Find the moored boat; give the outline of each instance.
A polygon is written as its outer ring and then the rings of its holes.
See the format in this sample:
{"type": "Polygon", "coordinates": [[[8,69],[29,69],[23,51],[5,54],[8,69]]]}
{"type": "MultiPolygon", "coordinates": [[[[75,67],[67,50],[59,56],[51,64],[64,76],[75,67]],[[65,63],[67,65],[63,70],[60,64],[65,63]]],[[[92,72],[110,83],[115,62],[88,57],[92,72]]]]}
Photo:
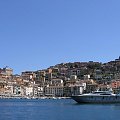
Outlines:
{"type": "Polygon", "coordinates": [[[88,93],[88,94],[74,95],[73,94],[72,99],[79,103],[120,103],[120,94],[114,94],[110,91],[94,91],[96,92],[88,93]]]}

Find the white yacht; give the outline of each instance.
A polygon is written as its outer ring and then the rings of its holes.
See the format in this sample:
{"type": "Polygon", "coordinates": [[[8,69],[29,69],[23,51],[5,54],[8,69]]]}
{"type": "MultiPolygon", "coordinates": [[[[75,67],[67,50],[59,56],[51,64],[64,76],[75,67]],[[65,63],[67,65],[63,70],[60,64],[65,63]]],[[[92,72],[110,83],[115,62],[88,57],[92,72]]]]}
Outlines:
{"type": "Polygon", "coordinates": [[[80,103],[120,103],[120,94],[114,94],[110,91],[96,91],[91,93],[78,95],[73,95],[72,98],[73,99],[77,102],[80,103]]]}

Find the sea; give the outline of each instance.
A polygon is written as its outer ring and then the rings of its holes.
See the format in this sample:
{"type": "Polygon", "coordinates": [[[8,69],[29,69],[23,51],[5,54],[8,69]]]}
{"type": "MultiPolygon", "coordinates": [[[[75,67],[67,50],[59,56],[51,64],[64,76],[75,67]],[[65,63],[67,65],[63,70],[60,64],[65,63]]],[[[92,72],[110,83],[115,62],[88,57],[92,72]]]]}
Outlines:
{"type": "Polygon", "coordinates": [[[120,120],[120,104],[77,104],[74,100],[70,99],[0,99],[0,120],[120,120]]]}

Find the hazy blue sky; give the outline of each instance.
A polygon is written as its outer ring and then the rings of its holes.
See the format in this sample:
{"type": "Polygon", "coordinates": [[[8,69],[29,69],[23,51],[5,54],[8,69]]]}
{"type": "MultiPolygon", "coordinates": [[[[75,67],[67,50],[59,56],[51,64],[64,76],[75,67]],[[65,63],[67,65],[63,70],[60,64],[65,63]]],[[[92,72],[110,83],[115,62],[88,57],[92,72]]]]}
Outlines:
{"type": "Polygon", "coordinates": [[[92,61],[107,62],[116,58],[120,55],[120,0],[0,0],[0,49],[1,53],[0,62],[0,68],[7,66],[14,69],[14,73],[21,73],[22,71],[43,69],[56,64],[64,62],[86,61],[92,61]]]}

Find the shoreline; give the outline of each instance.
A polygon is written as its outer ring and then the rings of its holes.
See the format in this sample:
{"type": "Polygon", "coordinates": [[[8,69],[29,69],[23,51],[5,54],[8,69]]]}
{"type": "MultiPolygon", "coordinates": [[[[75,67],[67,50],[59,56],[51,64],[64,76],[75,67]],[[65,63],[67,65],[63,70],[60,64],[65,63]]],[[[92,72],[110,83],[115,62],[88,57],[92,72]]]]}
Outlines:
{"type": "Polygon", "coordinates": [[[47,96],[40,97],[36,97],[22,96],[0,96],[0,99],[70,99],[72,97],[45,97],[47,96]]]}

